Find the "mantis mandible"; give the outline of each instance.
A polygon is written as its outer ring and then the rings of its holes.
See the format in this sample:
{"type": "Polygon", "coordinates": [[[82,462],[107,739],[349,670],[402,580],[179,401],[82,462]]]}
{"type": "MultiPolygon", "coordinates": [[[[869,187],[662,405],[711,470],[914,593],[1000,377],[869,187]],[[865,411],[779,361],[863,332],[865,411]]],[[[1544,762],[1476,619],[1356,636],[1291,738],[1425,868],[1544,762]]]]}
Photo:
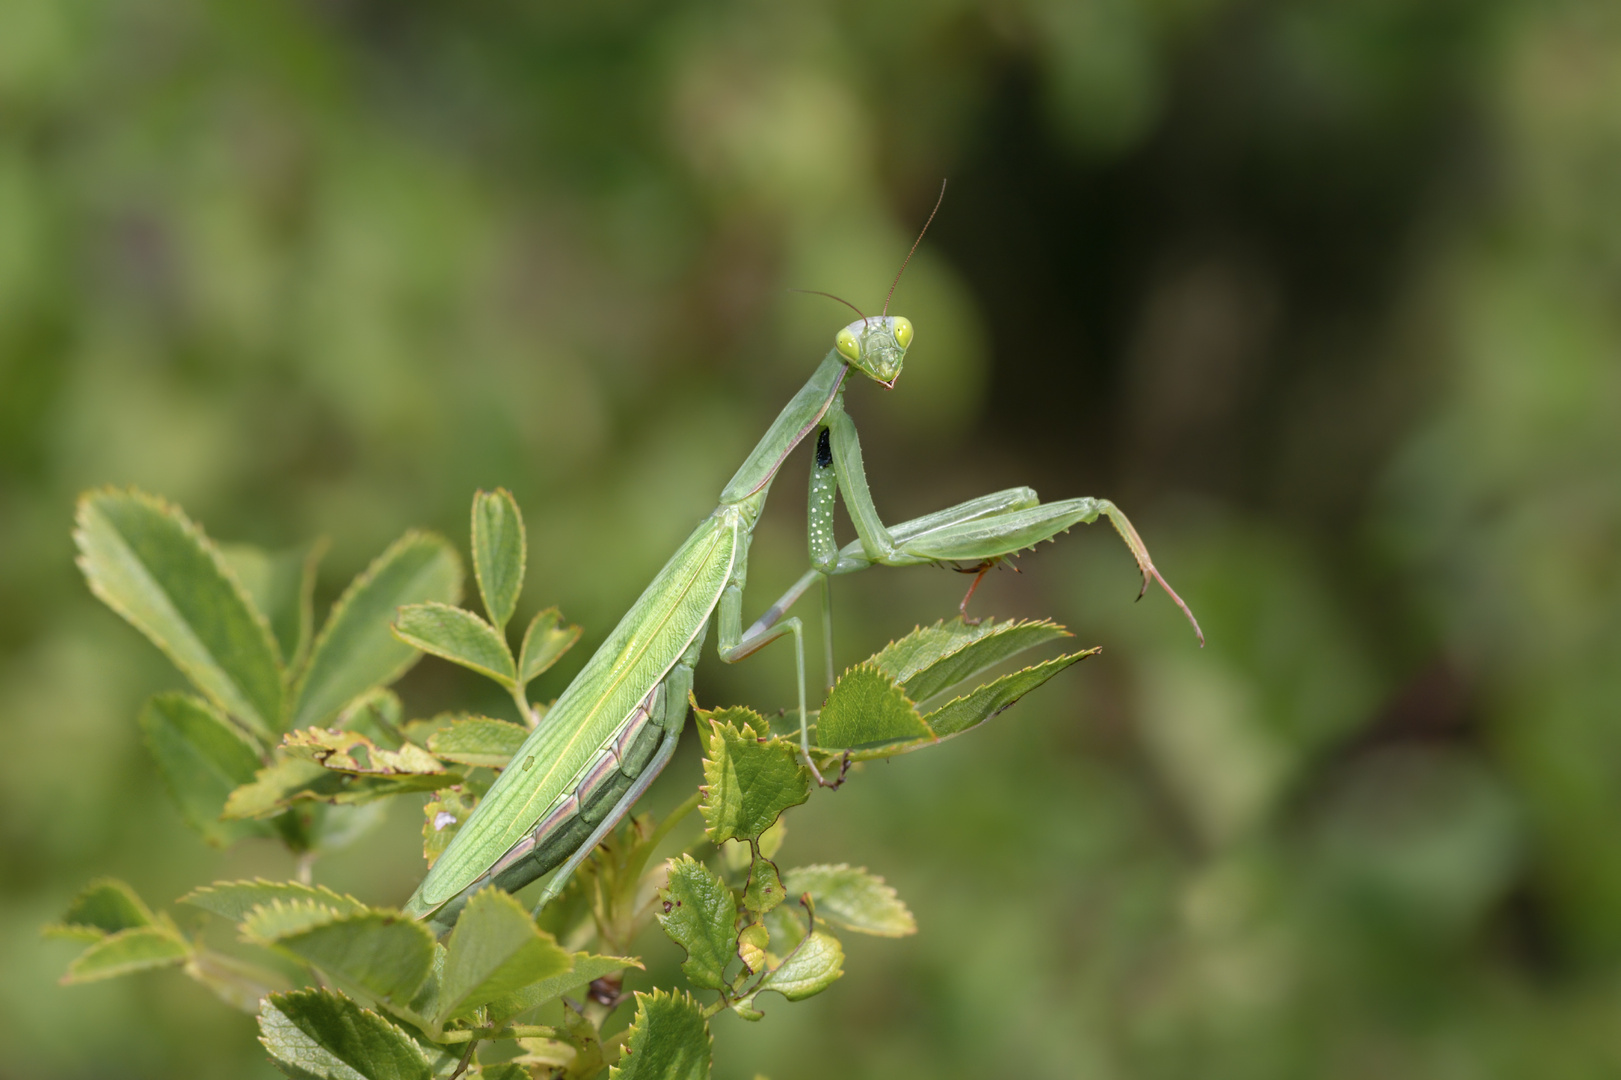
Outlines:
{"type": "MultiPolygon", "coordinates": [[[[1042,505],[1031,488],[1005,489],[893,527],[882,523],[868,489],[857,431],[842,402],[852,370],[888,389],[894,388],[915,332],[909,319],[887,315],[888,297],[881,316],[859,318],[838,331],[834,345],[725,486],[715,510],[697,526],[533,730],[413,894],[404,911],[441,932],[453,925],[468,897],[490,883],[513,892],[557,868],[537,904],[537,911],[559,893],[577,866],[629,810],[671,759],[685,722],[694,672],[713,617],[721,661],[734,663],[789,634],[796,648],[801,754],[818,782],[830,787],[811,757],[806,712],[805,646],[802,622],[786,613],[818,581],[827,606],[831,579],[876,565],[969,564],[979,573],[999,560],[1077,525],[1107,516],[1133,553],[1146,589],[1151,578],[1160,584],[1199,630],[1192,614],[1156,570],[1142,541],[1126,516],[1107,500],[1083,497],[1042,505]],[[751,539],[773,480],[792,450],[815,437],[809,489],[809,570],[750,627],[743,629],[742,605],[751,539]],[[841,549],[834,540],[834,499],[841,493],[859,538],[841,549]]],[[[824,639],[831,682],[832,645],[824,610],[824,639]]]]}

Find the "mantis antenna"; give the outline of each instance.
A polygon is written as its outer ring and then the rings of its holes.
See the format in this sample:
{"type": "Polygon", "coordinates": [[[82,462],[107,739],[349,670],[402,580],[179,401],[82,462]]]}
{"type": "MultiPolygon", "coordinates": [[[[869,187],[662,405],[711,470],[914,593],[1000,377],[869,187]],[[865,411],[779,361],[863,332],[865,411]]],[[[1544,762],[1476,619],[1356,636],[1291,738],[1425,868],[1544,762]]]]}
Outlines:
{"type": "Polygon", "coordinates": [[[887,309],[900,280],[911,259],[942,203],[948,180],[943,180],[937,202],[897,273],[888,294],[881,314],[887,315],[887,309]]]}
{"type": "Polygon", "coordinates": [[[867,316],[854,304],[834,294],[819,290],[810,289],[790,288],[788,291],[804,294],[820,296],[834,300],[849,307],[865,320],[867,316]]]}

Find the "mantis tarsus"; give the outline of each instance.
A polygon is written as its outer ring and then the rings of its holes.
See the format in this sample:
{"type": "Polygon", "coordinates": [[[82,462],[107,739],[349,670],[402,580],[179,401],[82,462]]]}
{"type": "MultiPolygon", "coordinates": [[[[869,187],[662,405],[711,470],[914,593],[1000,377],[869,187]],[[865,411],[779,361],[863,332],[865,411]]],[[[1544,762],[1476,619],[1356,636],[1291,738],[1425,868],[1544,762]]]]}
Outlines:
{"type": "MultiPolygon", "coordinates": [[[[801,752],[806,766],[827,786],[811,755],[806,715],[805,647],[802,622],[786,613],[814,584],[839,576],[877,565],[972,564],[977,570],[1079,524],[1107,516],[1136,557],[1146,591],[1150,578],[1160,584],[1198,629],[1191,613],[1159,574],[1131,522],[1108,500],[1080,498],[1042,505],[1031,488],[1008,488],[892,527],[883,524],[871,499],[855,425],[842,405],[848,376],[853,369],[889,390],[894,387],[915,332],[909,320],[887,314],[888,298],[882,315],[858,319],[837,332],[834,345],[725,486],[716,509],[689,536],[535,728],[417,889],[404,910],[440,931],[452,925],[469,896],[489,883],[514,892],[557,867],[536,907],[544,906],[669,762],[684,726],[695,666],[714,615],[720,660],[733,663],[790,633],[796,648],[801,752]],[[774,479],[794,447],[814,436],[808,528],[811,568],[753,624],[743,629],[742,606],[750,542],[774,479]],[[840,549],[833,533],[835,497],[842,493],[859,538],[840,549]]],[[[831,638],[824,639],[831,672],[831,638]]]]}

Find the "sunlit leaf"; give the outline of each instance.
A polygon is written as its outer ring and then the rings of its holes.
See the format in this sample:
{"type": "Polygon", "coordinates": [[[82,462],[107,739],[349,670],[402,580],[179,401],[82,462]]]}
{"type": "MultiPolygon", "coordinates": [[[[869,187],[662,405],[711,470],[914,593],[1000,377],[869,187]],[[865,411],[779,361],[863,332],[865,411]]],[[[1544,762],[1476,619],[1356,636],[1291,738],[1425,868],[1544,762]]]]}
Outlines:
{"type": "Polygon", "coordinates": [[[508,893],[492,886],[475,894],[467,903],[448,942],[435,1021],[441,1023],[471,1013],[479,1006],[537,982],[569,971],[573,956],[558,946],[552,936],[539,929],[524,907],[508,893]]]}
{"type": "Polygon", "coordinates": [[[523,520],[515,499],[502,487],[493,492],[479,491],[475,494],[472,507],[471,540],[475,575],[486,610],[497,631],[505,627],[512,615],[522,589],[525,569],[527,545],[523,520]]]}
{"type": "Polygon", "coordinates": [[[397,751],[381,748],[360,733],[312,727],[288,732],[283,738],[282,747],[290,757],[308,761],[332,771],[367,777],[390,777],[445,773],[444,766],[436,757],[412,743],[406,743],[397,751]]]}
{"type": "Polygon", "coordinates": [[[242,922],[243,937],[256,944],[268,946],[313,966],[344,985],[361,989],[381,1000],[408,1002],[427,976],[432,963],[434,938],[424,925],[397,912],[370,909],[346,913],[315,902],[274,900],[247,913],[242,922]]]}
{"type": "Polygon", "coordinates": [[[686,992],[672,993],[656,990],[651,994],[638,992],[636,1013],[619,1063],[610,1070],[610,1080],[705,1080],[710,1076],[712,1060],[712,1037],[701,1009],[695,1000],[686,992]]]}
{"type": "Polygon", "coordinates": [[[274,882],[263,879],[222,881],[198,888],[179,898],[177,902],[200,908],[231,921],[238,921],[254,909],[280,901],[289,905],[297,903],[327,908],[339,914],[351,914],[367,910],[368,906],[351,896],[337,893],[323,886],[314,886],[291,881],[274,882]]]}
{"type": "Polygon", "coordinates": [[[308,664],[299,683],[292,712],[292,728],[322,725],[354,698],[374,686],[392,683],[420,658],[417,650],[395,638],[389,627],[401,605],[435,601],[454,604],[461,594],[462,568],[454,549],[441,536],[411,530],[375,559],[367,569],[353,581],[337,601],[315,641],[308,664]]]}
{"type": "Polygon", "coordinates": [[[944,738],[962,733],[995,716],[1063,670],[1100,650],[1096,648],[1060,656],[1046,662],[1009,674],[949,702],[927,715],[925,719],[938,737],[944,738]]]}
{"type": "Polygon", "coordinates": [[[815,735],[818,747],[837,750],[872,747],[931,738],[934,733],[899,684],[875,666],[865,662],[848,670],[837,681],[818,717],[815,735]]]}
{"type": "Polygon", "coordinates": [[[991,622],[969,625],[960,618],[917,629],[873,656],[870,662],[899,684],[911,701],[923,701],[1030,648],[1072,636],[1062,627],[1048,620],[991,622]]]}
{"type": "Polygon", "coordinates": [[[524,686],[548,669],[580,639],[582,628],[575,625],[563,626],[560,611],[556,607],[543,610],[534,616],[525,633],[520,652],[518,682],[524,686]]]}
{"type": "Polygon", "coordinates": [[[841,864],[805,866],[788,871],[783,884],[788,896],[796,898],[806,893],[811,894],[817,915],[831,924],[850,930],[879,936],[894,937],[905,936],[916,932],[916,923],[912,914],[893,889],[880,878],[862,869],[841,864]]]}
{"type": "Polygon", "coordinates": [[[822,931],[813,931],[775,969],[768,972],[758,987],[758,992],[769,990],[777,991],[790,1001],[802,1000],[821,992],[842,975],[843,952],[840,942],[833,936],[822,931]]]}
{"type": "Polygon", "coordinates": [[[394,635],[402,642],[480,673],[511,689],[516,685],[516,668],[508,646],[499,631],[470,611],[443,603],[424,603],[404,606],[399,611],[392,628],[394,635]]]}
{"type": "Polygon", "coordinates": [[[706,720],[703,800],[701,807],[710,839],[717,844],[729,839],[756,839],[777,820],[783,809],[805,802],[809,795],[810,775],[801,763],[794,744],[761,734],[769,730],[763,719],[749,709],[731,709],[699,712],[700,723],[706,720]]]}
{"type": "Polygon", "coordinates": [[[656,915],[667,935],[686,950],[688,957],[681,969],[693,985],[709,989],[720,989],[725,985],[724,972],[735,953],[737,906],[731,891],[706,867],[685,854],[671,863],[666,887],[659,891],[661,911],[656,915]]]}
{"type": "Polygon", "coordinates": [[[254,781],[233,791],[226,801],[224,816],[228,818],[262,817],[276,814],[301,801],[355,804],[407,793],[436,790],[460,782],[463,778],[460,773],[449,771],[421,774],[401,774],[389,777],[352,775],[328,770],[312,762],[283,756],[256,774],[254,781]]]}
{"type": "Polygon", "coordinates": [[[104,489],[80,497],[74,536],[80,552],[78,562],[96,596],[152,640],[209,700],[265,738],[279,728],[282,715],[282,667],[270,626],[229,571],[214,544],[180,509],[139,491],[104,489]]]}
{"type": "Polygon", "coordinates": [[[267,996],[260,1011],[260,1038],[279,1070],[296,1080],[431,1080],[433,1073],[426,1055],[416,1041],[388,1020],[341,995],[325,989],[311,989],[267,996]]]}
{"type": "Polygon", "coordinates": [[[112,934],[93,944],[71,963],[67,974],[60,980],[66,984],[90,982],[157,968],[181,965],[191,956],[191,947],[170,928],[161,926],[145,926],[128,929],[112,934]]]}

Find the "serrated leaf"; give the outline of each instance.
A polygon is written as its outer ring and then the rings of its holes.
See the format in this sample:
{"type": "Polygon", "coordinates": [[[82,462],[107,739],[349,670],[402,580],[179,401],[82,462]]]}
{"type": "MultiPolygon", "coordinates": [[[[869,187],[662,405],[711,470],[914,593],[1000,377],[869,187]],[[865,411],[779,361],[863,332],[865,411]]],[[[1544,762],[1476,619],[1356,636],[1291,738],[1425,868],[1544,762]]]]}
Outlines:
{"type": "Polygon", "coordinates": [[[67,974],[60,980],[65,984],[85,983],[151,969],[183,964],[191,955],[191,948],[170,928],[158,926],[143,926],[128,929],[112,934],[93,944],[71,963],[67,974]]]}
{"type": "Polygon", "coordinates": [[[933,738],[934,733],[899,684],[874,665],[863,663],[848,670],[837,681],[818,717],[816,731],[817,746],[826,749],[858,749],[933,738]]]}
{"type": "Polygon", "coordinates": [[[743,897],[743,903],[748,912],[758,917],[763,915],[781,903],[785,896],[784,885],[774,864],[764,857],[753,859],[743,897]]]}
{"type": "Polygon", "coordinates": [[[534,983],[569,971],[573,956],[560,948],[550,934],[540,931],[523,906],[509,894],[493,886],[479,891],[468,901],[450,937],[442,976],[436,1024],[469,1014],[482,1005],[534,983]]]}
{"type": "Polygon", "coordinates": [[[272,829],[259,822],[221,820],[220,816],[231,791],[252,780],[262,764],[259,748],[221,712],[202,698],[178,692],[159,694],[148,700],[137,719],[167,790],[186,821],[212,845],[225,846],[247,836],[271,835],[272,829]]]}
{"type": "Polygon", "coordinates": [[[286,902],[278,899],[250,911],[241,921],[245,940],[273,948],[315,967],[338,982],[362,990],[382,1000],[406,1003],[422,984],[432,966],[434,938],[424,925],[397,912],[369,909],[346,913],[307,901],[286,902]]]}
{"type": "Polygon", "coordinates": [[[351,896],[340,894],[322,886],[313,886],[291,881],[274,882],[263,879],[215,882],[195,889],[175,901],[196,907],[232,921],[239,921],[254,909],[280,901],[287,905],[300,904],[325,908],[342,915],[368,911],[368,906],[351,896]]]}
{"type": "Polygon", "coordinates": [[[499,630],[507,625],[519,598],[524,578],[527,546],[523,520],[515,499],[505,488],[498,488],[493,492],[479,491],[475,494],[472,507],[471,542],[475,574],[483,601],[491,622],[499,630]]]}
{"type": "Polygon", "coordinates": [[[631,967],[643,970],[643,965],[637,958],[596,955],[581,952],[573,954],[571,970],[545,978],[511,993],[491,1000],[486,1006],[489,1023],[495,1024],[564,995],[572,993],[596,980],[631,967]]]}
{"type": "Polygon", "coordinates": [[[385,1018],[336,993],[323,989],[311,989],[267,996],[260,1010],[260,1038],[279,1070],[296,1080],[431,1080],[432,1072],[428,1059],[417,1042],[385,1018]]]}
{"type": "Polygon", "coordinates": [[[816,913],[821,919],[845,929],[878,936],[895,937],[905,936],[916,932],[915,919],[894,889],[864,869],[841,864],[807,866],[789,870],[783,882],[788,895],[798,897],[808,892],[814,901],[816,913]]]}
{"type": "Polygon", "coordinates": [[[430,868],[446,848],[477,805],[478,799],[461,784],[440,791],[424,807],[423,844],[424,857],[430,868]]]}
{"type": "Polygon", "coordinates": [[[997,679],[945,704],[924,718],[938,737],[943,738],[960,734],[995,716],[1066,668],[1100,651],[1095,648],[1079,652],[1066,654],[997,679]]]}
{"type": "Polygon", "coordinates": [[[399,777],[445,773],[445,767],[436,757],[412,743],[406,743],[397,751],[380,748],[364,735],[350,731],[312,728],[287,732],[281,746],[290,757],[308,761],[329,770],[359,776],[399,777]]]}
{"type": "Polygon", "coordinates": [[[688,956],[681,969],[693,985],[709,989],[722,989],[725,985],[724,973],[735,952],[737,906],[732,893],[711,871],[687,854],[671,862],[666,886],[659,893],[661,911],[656,916],[668,936],[687,951],[688,956]]]}
{"type": "Polygon", "coordinates": [[[60,922],[43,928],[43,933],[50,937],[95,941],[128,929],[154,926],[156,921],[151,911],[128,884],[116,879],[104,878],[93,881],[74,898],[60,922]]]}
{"type": "Polygon", "coordinates": [[[279,728],[283,708],[281,664],[272,632],[207,536],[176,507],[138,491],[105,489],[85,495],[79,500],[74,537],[80,553],[78,563],[95,595],[149,638],[216,705],[265,738],[279,728]]]}
{"type": "Polygon", "coordinates": [[[472,766],[504,768],[528,736],[529,731],[523,726],[482,716],[471,716],[457,721],[430,734],[427,741],[429,750],[442,759],[472,766]]]}
{"type": "Polygon", "coordinates": [[[225,562],[269,625],[286,669],[297,670],[307,652],[313,629],[313,597],[317,567],[326,547],[323,540],[277,552],[268,552],[252,545],[222,544],[220,550],[225,562]]]}
{"type": "Polygon", "coordinates": [[[401,607],[392,628],[395,637],[413,647],[448,660],[485,675],[511,690],[516,684],[516,667],[508,647],[500,632],[470,611],[444,603],[422,603],[401,607]]]}
{"type": "Polygon", "coordinates": [[[396,748],[405,740],[402,728],[403,707],[397,695],[391,689],[375,688],[352,700],[338,715],[331,728],[356,732],[390,748],[396,748]]]}
{"type": "Polygon", "coordinates": [[[395,638],[389,628],[400,606],[431,601],[454,603],[460,597],[462,576],[460,561],[451,545],[438,535],[410,530],[374,560],[366,570],[353,581],[334,605],[312,648],[310,659],[298,684],[290,727],[321,726],[354,698],[372,687],[392,683],[419,659],[418,651],[395,638]]]}
{"type": "Polygon", "coordinates": [[[702,1010],[694,999],[684,992],[670,994],[656,989],[652,994],[636,992],[637,1009],[620,1061],[609,1072],[610,1080],[708,1080],[712,1067],[712,1037],[702,1010]]]}
{"type": "Polygon", "coordinates": [[[700,806],[710,840],[718,844],[728,839],[756,839],[777,820],[783,810],[808,800],[810,776],[799,760],[797,749],[788,741],[762,735],[769,729],[763,719],[749,709],[731,709],[699,712],[699,719],[710,722],[705,742],[703,801],[700,806]]]}
{"type": "Polygon", "coordinates": [[[778,992],[791,1001],[797,1001],[818,994],[842,975],[843,947],[836,938],[822,931],[813,931],[783,961],[780,966],[768,972],[759,985],[756,993],[771,990],[778,992]]]}
{"type": "Polygon", "coordinates": [[[780,964],[782,956],[789,954],[806,935],[806,928],[801,916],[802,909],[796,904],[784,904],[766,915],[764,921],[769,933],[769,942],[767,946],[767,965],[772,966],[780,964]]]}
{"type": "Polygon", "coordinates": [[[548,669],[580,639],[582,628],[575,625],[562,626],[560,611],[554,607],[543,610],[534,616],[525,633],[520,652],[518,683],[524,686],[548,669]]]}
{"type": "Polygon", "coordinates": [[[339,804],[358,804],[396,795],[436,790],[462,781],[462,774],[452,771],[424,774],[404,774],[391,777],[357,776],[331,771],[309,761],[288,757],[281,757],[255,775],[254,781],[233,791],[226,801],[224,816],[228,818],[264,817],[276,814],[301,801],[325,802],[339,804]]]}
{"type": "Polygon", "coordinates": [[[1072,636],[1061,626],[1048,620],[991,622],[969,625],[960,618],[916,629],[872,657],[870,662],[898,683],[912,701],[924,701],[1030,648],[1072,636]]]}

